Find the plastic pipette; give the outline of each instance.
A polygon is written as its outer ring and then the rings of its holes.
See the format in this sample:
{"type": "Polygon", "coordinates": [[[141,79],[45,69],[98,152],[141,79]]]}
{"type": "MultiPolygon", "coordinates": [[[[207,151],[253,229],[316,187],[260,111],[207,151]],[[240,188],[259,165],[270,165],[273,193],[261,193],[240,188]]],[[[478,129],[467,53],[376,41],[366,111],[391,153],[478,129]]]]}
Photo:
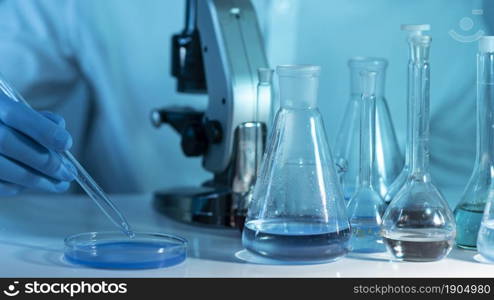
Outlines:
{"type": "MultiPolygon", "coordinates": [[[[70,162],[77,169],[77,175],[75,179],[82,188],[97,205],[107,217],[127,235],[132,238],[134,234],[124,216],[115,205],[82,166],[69,151],[65,151],[60,154],[70,162]]],[[[23,104],[32,109],[28,102],[6,82],[4,78],[0,74],[0,90],[12,100],[23,104]]]]}

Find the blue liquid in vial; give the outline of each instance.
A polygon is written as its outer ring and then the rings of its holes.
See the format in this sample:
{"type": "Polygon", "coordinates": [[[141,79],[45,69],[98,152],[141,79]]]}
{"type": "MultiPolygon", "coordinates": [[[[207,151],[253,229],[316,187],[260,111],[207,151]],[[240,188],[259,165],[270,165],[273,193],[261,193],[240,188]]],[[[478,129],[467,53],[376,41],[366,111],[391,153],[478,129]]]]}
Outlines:
{"type": "Polygon", "coordinates": [[[483,214],[484,204],[480,208],[478,205],[474,206],[470,205],[463,205],[456,208],[455,212],[456,226],[457,230],[456,237],[456,246],[467,249],[475,249],[477,244],[477,238],[483,214]]]}
{"type": "Polygon", "coordinates": [[[381,226],[376,223],[376,218],[363,217],[361,218],[354,218],[350,219],[352,235],[350,241],[350,247],[352,252],[363,253],[370,253],[385,252],[386,248],[381,235],[381,226]]]}
{"type": "Polygon", "coordinates": [[[274,259],[295,262],[314,263],[332,261],[337,259],[347,254],[348,250],[348,243],[350,236],[350,232],[349,228],[341,229],[337,232],[335,227],[328,224],[310,222],[283,220],[252,221],[247,222],[244,228],[242,240],[244,247],[248,250],[260,255],[274,259]]]}
{"type": "Polygon", "coordinates": [[[185,260],[186,256],[186,252],[184,248],[178,247],[176,243],[169,242],[137,241],[130,239],[128,241],[96,242],[75,247],[65,252],[65,257],[69,262],[95,268],[116,269],[143,269],[167,267],[178,264],[185,260]]]}
{"type": "Polygon", "coordinates": [[[480,229],[478,237],[478,241],[477,245],[478,251],[483,257],[489,260],[494,262],[494,220],[489,220],[482,223],[480,229]]]}

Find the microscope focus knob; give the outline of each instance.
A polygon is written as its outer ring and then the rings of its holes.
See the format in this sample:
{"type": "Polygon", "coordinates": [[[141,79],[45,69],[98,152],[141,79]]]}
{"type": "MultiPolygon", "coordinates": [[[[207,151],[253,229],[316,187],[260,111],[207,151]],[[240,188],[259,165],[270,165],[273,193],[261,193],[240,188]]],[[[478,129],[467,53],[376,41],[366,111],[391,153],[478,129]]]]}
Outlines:
{"type": "Polygon", "coordinates": [[[202,124],[197,122],[191,122],[184,127],[181,133],[181,144],[182,150],[186,156],[190,157],[203,155],[206,151],[208,147],[208,140],[202,124]]]}
{"type": "Polygon", "coordinates": [[[172,126],[173,129],[181,135],[181,146],[183,151],[186,156],[199,156],[205,153],[208,147],[208,136],[203,123],[203,117],[204,113],[188,107],[166,107],[168,108],[154,109],[151,113],[150,118],[152,124],[156,127],[166,123],[172,126]]]}

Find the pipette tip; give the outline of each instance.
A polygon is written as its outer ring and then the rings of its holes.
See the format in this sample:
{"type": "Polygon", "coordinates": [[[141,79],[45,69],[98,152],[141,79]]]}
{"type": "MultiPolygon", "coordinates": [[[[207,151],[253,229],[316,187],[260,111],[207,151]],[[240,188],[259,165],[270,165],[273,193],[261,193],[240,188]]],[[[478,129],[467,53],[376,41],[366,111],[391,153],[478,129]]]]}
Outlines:
{"type": "Polygon", "coordinates": [[[122,222],[121,225],[123,231],[129,238],[133,239],[135,237],[135,233],[134,232],[130,227],[130,225],[126,222],[122,222]]]}

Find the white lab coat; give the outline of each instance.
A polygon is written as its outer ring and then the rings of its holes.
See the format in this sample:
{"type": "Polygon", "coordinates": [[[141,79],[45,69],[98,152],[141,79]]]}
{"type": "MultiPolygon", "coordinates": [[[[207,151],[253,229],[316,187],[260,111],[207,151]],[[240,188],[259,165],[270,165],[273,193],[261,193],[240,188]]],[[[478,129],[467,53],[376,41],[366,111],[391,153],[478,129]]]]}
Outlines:
{"type": "MultiPolygon", "coordinates": [[[[35,107],[57,111],[66,117],[68,128],[74,137],[74,152],[99,182],[110,192],[139,192],[180,185],[198,184],[210,176],[201,167],[200,159],[185,158],[180,150],[178,135],[166,126],[158,130],[149,123],[149,110],[160,106],[185,104],[205,107],[207,97],[180,95],[175,92],[175,81],[169,74],[171,35],[183,29],[184,0],[2,0],[0,4],[0,72],[4,73],[35,107]]],[[[348,58],[358,55],[387,57],[390,62],[386,93],[402,148],[405,135],[405,108],[407,53],[405,36],[398,27],[403,23],[428,23],[432,25],[433,44],[432,48],[431,141],[433,179],[441,186],[464,185],[471,172],[475,150],[475,63],[476,43],[462,43],[452,38],[449,32],[454,31],[469,37],[479,30],[492,34],[492,4],[486,5],[491,0],[331,0],[255,0],[266,42],[269,60],[272,66],[283,63],[306,63],[319,64],[323,66],[319,102],[331,143],[338,127],[349,93],[349,76],[346,62],[348,58]],[[473,28],[460,27],[461,18],[470,18],[473,22],[473,28]],[[483,9],[483,15],[472,15],[473,9],[483,9]]]]}
{"type": "Polygon", "coordinates": [[[181,154],[178,135],[166,126],[158,130],[151,125],[149,118],[151,109],[172,104],[190,103],[205,106],[206,97],[191,97],[176,94],[174,83],[169,74],[169,55],[171,35],[182,30],[184,4],[180,1],[149,1],[79,0],[17,1],[0,1],[0,70],[25,96],[36,108],[53,110],[63,115],[67,121],[67,126],[74,138],[74,153],[103,187],[109,192],[139,192],[177,185],[198,184],[209,175],[202,171],[200,159],[188,159],[181,154]]]}

